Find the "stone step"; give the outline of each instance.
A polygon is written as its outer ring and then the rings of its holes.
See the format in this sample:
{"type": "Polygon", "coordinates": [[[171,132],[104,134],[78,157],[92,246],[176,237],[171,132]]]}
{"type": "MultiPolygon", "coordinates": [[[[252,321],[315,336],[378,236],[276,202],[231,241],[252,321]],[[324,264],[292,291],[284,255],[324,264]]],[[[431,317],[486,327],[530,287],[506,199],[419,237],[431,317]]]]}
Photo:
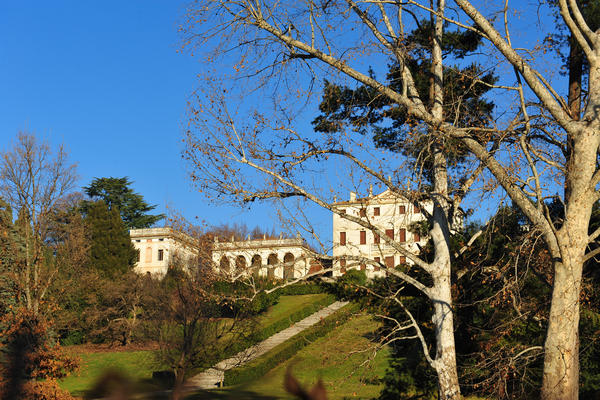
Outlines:
{"type": "Polygon", "coordinates": [[[349,303],[338,301],[328,306],[281,331],[275,334],[261,342],[229,358],[218,363],[214,366],[191,378],[186,383],[186,391],[191,391],[197,389],[213,389],[221,386],[225,375],[225,371],[232,368],[240,366],[259,357],[275,347],[308,328],[312,326],[349,303]]]}

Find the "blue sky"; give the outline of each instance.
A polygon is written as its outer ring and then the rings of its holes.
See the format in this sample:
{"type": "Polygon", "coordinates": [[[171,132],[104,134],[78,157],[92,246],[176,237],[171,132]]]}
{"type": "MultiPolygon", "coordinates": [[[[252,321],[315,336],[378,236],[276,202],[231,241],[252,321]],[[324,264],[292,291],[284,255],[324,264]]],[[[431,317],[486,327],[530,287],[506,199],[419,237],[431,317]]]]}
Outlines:
{"type": "MultiPolygon", "coordinates": [[[[40,1],[0,2],[0,150],[6,149],[19,131],[33,132],[54,146],[65,143],[72,161],[78,163],[79,186],[87,185],[94,177],[127,176],[134,181],[134,190],[142,194],[149,203],[158,205],[158,212],[167,212],[167,207],[173,208],[191,220],[198,218],[212,224],[244,222],[250,227],[257,225],[269,229],[279,223],[270,206],[254,206],[251,210],[210,203],[191,186],[181,157],[183,132],[186,121],[186,104],[198,82],[198,76],[209,68],[202,64],[202,58],[179,52],[180,44],[177,28],[182,21],[187,1],[163,1],[145,0],[92,2],[56,0],[52,2],[40,1]]],[[[331,218],[328,212],[311,210],[325,237],[329,237],[331,218]]],[[[517,39],[526,41],[535,29],[530,20],[516,16],[514,23],[522,27],[517,39]]],[[[477,204],[476,219],[483,219],[493,211],[495,204],[477,204]]],[[[313,110],[307,110],[307,121],[315,117],[313,110]]],[[[337,179],[337,171],[333,171],[328,178],[337,179]]],[[[348,194],[344,188],[343,199],[348,194]]]]}
{"type": "Polygon", "coordinates": [[[127,176],[136,182],[133,188],[164,213],[168,205],[181,212],[189,219],[204,219],[213,224],[245,221],[250,226],[258,225],[268,227],[277,223],[263,209],[247,210],[209,204],[191,187],[181,157],[183,128],[185,121],[186,103],[196,84],[196,76],[203,68],[199,59],[178,51],[180,43],[177,27],[185,11],[185,1],[97,1],[48,1],[0,2],[0,145],[0,149],[5,150],[20,131],[32,132],[52,145],[65,144],[72,160],[78,164],[79,186],[87,185],[94,177],[127,176]]]}

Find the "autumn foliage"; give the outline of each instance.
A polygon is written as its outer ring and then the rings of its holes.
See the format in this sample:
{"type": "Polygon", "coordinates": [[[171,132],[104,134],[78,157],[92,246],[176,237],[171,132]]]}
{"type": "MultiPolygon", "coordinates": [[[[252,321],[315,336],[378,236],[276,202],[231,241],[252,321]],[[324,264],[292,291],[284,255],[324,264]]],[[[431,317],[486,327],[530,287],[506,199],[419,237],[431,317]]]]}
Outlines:
{"type": "Polygon", "coordinates": [[[59,388],[57,380],[66,376],[78,367],[78,361],[64,354],[59,346],[50,336],[50,323],[40,316],[24,308],[19,308],[14,312],[5,314],[0,320],[0,350],[1,354],[0,375],[0,399],[34,399],[38,400],[53,399],[63,400],[72,398],[69,393],[59,388]]]}

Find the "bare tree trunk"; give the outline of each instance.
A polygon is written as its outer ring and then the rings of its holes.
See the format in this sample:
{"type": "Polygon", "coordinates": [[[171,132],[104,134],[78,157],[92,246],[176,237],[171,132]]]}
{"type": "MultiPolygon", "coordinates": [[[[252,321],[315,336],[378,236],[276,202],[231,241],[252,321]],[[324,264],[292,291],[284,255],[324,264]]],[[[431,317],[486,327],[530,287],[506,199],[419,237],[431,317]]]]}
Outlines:
{"type": "Polygon", "coordinates": [[[434,303],[434,314],[432,319],[435,326],[436,338],[436,351],[435,368],[438,376],[439,394],[439,400],[460,399],[461,397],[460,388],[458,379],[456,357],[456,352],[454,336],[452,301],[450,289],[450,276],[448,275],[436,277],[436,283],[434,283],[432,300],[434,303]]]}
{"type": "Polygon", "coordinates": [[[449,207],[447,194],[448,190],[447,160],[437,144],[434,147],[434,189],[433,198],[434,202],[433,219],[433,225],[430,234],[434,243],[435,251],[435,257],[431,273],[433,280],[433,286],[430,290],[430,298],[433,303],[434,311],[432,321],[435,327],[436,343],[436,356],[433,364],[438,376],[439,396],[441,400],[460,399],[461,395],[457,371],[451,287],[451,259],[449,246],[450,240],[450,235],[448,223],[448,217],[449,207]]]}
{"type": "Polygon", "coordinates": [[[596,198],[589,184],[593,179],[596,163],[596,150],[598,146],[598,137],[597,128],[583,129],[573,136],[573,153],[569,163],[565,191],[565,216],[563,226],[555,233],[558,249],[551,252],[554,260],[554,279],[551,305],[547,335],[545,345],[544,370],[542,389],[542,400],[572,399],[578,399],[579,379],[579,300],[585,252],[588,244],[588,231],[592,208],[596,198]]]}
{"type": "Polygon", "coordinates": [[[578,336],[579,314],[579,297],[581,282],[581,262],[568,262],[556,264],[548,329],[545,344],[545,349],[542,394],[542,399],[546,400],[571,399],[578,400],[579,372],[579,343],[578,336]]]}

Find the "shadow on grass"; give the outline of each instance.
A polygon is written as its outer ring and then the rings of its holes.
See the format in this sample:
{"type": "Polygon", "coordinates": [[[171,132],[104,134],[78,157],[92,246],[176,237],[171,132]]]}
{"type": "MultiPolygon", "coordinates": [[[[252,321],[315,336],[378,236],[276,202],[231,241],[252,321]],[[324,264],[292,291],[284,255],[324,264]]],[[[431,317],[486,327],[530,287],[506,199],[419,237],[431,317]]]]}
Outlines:
{"type": "Polygon", "coordinates": [[[281,399],[281,397],[275,397],[257,393],[250,391],[231,389],[227,390],[221,390],[199,391],[191,395],[186,396],[184,400],[207,400],[211,399],[224,400],[234,399],[239,400],[274,400],[281,399]]]}

